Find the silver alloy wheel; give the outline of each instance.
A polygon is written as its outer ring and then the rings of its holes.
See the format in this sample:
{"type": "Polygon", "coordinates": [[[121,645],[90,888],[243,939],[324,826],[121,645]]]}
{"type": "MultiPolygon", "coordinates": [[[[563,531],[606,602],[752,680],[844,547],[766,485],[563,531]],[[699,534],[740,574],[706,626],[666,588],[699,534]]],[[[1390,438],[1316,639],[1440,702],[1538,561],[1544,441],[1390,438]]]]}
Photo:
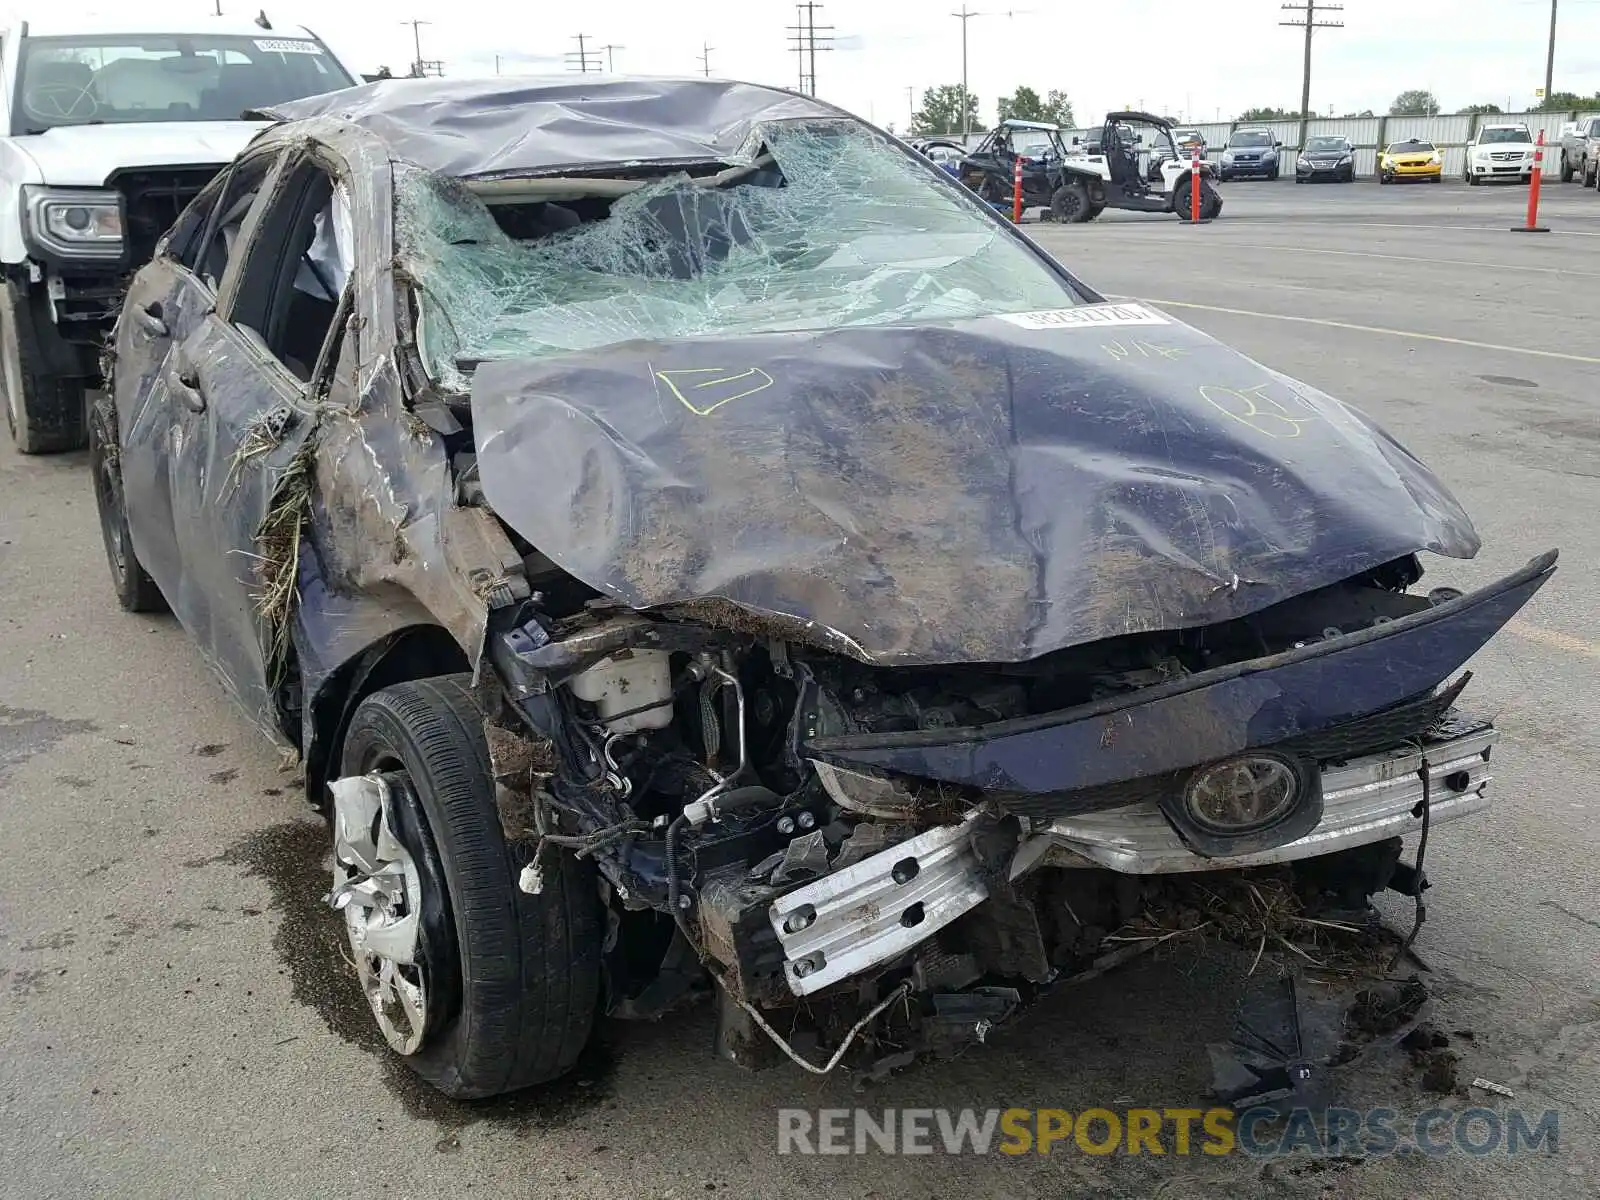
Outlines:
{"type": "Polygon", "coordinates": [[[331,783],[334,853],[333,888],[326,900],[342,913],[361,985],[385,1040],[398,1053],[409,1056],[420,1050],[428,1025],[428,994],[426,970],[417,957],[423,884],[414,859],[394,833],[392,789],[381,774],[342,778],[331,783]]]}

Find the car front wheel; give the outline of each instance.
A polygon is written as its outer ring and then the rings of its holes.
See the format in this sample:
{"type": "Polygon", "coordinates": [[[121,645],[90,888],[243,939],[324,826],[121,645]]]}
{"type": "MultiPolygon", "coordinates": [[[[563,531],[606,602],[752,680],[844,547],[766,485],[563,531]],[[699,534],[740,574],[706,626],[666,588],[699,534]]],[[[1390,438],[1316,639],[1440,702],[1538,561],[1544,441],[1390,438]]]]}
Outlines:
{"type": "Polygon", "coordinates": [[[143,613],[166,611],[167,604],[157,585],[144,569],[133,548],[124,498],[116,415],[110,399],[103,396],[96,401],[90,416],[89,433],[89,457],[95,497],[107,560],[119,604],[125,611],[143,613]]]}
{"type": "Polygon", "coordinates": [[[1560,182],[1567,183],[1572,180],[1576,172],[1575,168],[1571,165],[1564,151],[1561,156],[1560,165],[1560,182]]]}
{"type": "Polygon", "coordinates": [[[55,453],[83,448],[86,438],[86,392],[83,380],[55,375],[46,360],[46,351],[34,319],[34,307],[26,287],[8,279],[0,284],[0,383],[4,386],[8,426],[19,451],[25,454],[55,453]]]}
{"type": "Polygon", "coordinates": [[[573,1068],[592,1031],[600,990],[602,911],[595,867],[567,851],[548,848],[541,855],[542,886],[536,895],[522,891],[517,880],[533,849],[508,843],[501,826],[481,714],[466,674],[397,684],[368,696],[356,709],[344,741],[341,778],[333,783],[334,904],[342,912],[358,978],[385,1041],[411,1068],[444,1094],[461,1099],[490,1097],[550,1080],[573,1068]]]}

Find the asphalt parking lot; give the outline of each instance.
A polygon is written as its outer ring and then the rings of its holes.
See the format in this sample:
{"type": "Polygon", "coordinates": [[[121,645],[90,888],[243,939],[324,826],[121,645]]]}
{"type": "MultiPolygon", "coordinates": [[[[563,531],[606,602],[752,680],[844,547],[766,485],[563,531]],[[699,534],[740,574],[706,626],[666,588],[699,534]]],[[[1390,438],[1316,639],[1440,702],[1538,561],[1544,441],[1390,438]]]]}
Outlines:
{"type": "Polygon", "coordinates": [[[1042,245],[1108,296],[1144,298],[1271,366],[1364,407],[1445,478],[1477,520],[1485,547],[1475,562],[1429,561],[1429,585],[1479,586],[1553,545],[1563,552],[1557,578],[1477,660],[1469,698],[1496,716],[1505,736],[1495,755],[1499,805],[1483,818],[1438,829],[1429,850],[1428,919],[1417,946],[1433,970],[1438,1027],[1451,1032],[1462,1085],[1483,1076],[1516,1092],[1434,1096],[1402,1056],[1352,1074],[1345,1101],[1413,1112],[1436,1105],[1559,1112],[1561,1152],[1321,1163],[1140,1156],[778,1157],[778,1107],[1204,1106],[1205,1042],[1224,1036],[1245,962],[1218,951],[1171,950],[1056,996],[957,1061],[928,1066],[857,1095],[849,1081],[782,1070],[750,1076],[713,1061],[707,1012],[608,1030],[573,1080],[505,1102],[461,1107],[423,1090],[380,1048],[324,907],[323,827],[307,815],[287,768],[237,715],[173,621],[120,614],[110,593],[83,456],[24,459],[0,445],[0,1053],[0,1196],[341,1196],[357,1194],[615,1197],[1242,1196],[1583,1197],[1598,1191],[1600,1103],[1600,799],[1600,522],[1600,351],[1590,299],[1600,294],[1600,195],[1547,185],[1544,234],[1512,234],[1526,197],[1521,188],[1302,186],[1228,183],[1223,218],[1198,228],[1160,217],[1108,214],[1088,226],[1027,226],[1042,245]]]}

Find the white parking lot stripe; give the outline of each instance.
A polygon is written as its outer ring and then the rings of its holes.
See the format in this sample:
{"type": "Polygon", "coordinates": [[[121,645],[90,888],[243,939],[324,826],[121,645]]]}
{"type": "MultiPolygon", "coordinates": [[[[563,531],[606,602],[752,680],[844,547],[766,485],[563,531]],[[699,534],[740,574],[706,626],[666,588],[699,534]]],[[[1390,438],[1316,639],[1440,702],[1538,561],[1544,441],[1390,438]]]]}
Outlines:
{"type": "Polygon", "coordinates": [[[1485,342],[1426,333],[1344,322],[1329,319],[1245,310],[1221,306],[1148,297],[1106,296],[1114,300],[1141,300],[1158,306],[1194,309],[1248,317],[1315,325],[1390,336],[1465,346],[1474,348],[1591,364],[1600,364],[1600,357],[1485,342]]]}

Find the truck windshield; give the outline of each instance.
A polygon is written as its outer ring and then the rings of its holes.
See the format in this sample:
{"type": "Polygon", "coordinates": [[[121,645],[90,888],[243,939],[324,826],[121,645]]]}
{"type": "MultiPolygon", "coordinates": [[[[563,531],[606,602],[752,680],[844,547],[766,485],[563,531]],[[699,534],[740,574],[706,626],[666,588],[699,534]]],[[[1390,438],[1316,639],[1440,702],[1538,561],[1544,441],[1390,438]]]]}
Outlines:
{"type": "Polygon", "coordinates": [[[13,134],[40,133],[52,127],[91,124],[237,120],[248,109],[352,86],[354,82],[318,41],[293,37],[218,36],[205,34],[103,35],[23,39],[12,125],[13,134]]]}

